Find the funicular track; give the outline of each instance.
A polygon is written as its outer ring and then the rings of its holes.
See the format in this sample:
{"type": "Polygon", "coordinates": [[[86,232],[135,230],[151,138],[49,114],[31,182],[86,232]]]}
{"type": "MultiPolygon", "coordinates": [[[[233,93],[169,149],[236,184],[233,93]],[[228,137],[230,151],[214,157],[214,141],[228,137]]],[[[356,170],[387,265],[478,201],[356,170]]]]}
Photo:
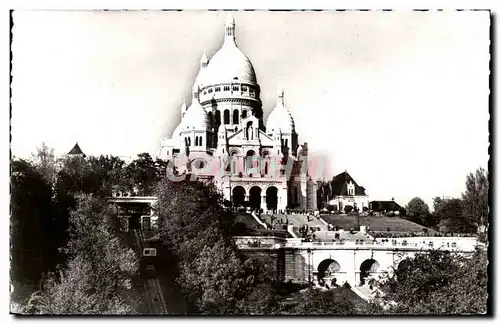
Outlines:
{"type": "MultiPolygon", "coordinates": [[[[164,297],[158,280],[156,277],[152,277],[146,276],[141,272],[141,277],[143,288],[145,293],[147,309],[148,309],[148,314],[155,315],[160,315],[168,313],[164,297]]],[[[139,256],[143,259],[143,252],[145,247],[146,247],[145,243],[144,236],[141,229],[133,229],[132,233],[134,245],[134,249],[139,256]]]]}

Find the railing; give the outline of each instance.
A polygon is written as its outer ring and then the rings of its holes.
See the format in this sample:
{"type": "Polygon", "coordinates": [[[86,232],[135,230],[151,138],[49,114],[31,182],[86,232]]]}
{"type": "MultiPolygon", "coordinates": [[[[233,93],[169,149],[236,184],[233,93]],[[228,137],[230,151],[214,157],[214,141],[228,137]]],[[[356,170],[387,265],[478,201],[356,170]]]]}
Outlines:
{"type": "Polygon", "coordinates": [[[301,238],[285,239],[281,239],[266,237],[240,237],[235,239],[237,244],[240,248],[318,248],[349,249],[385,249],[390,250],[397,249],[430,250],[469,251],[473,251],[479,244],[478,239],[466,238],[450,240],[437,240],[433,237],[425,240],[397,239],[385,240],[345,240],[304,242],[301,238]]]}

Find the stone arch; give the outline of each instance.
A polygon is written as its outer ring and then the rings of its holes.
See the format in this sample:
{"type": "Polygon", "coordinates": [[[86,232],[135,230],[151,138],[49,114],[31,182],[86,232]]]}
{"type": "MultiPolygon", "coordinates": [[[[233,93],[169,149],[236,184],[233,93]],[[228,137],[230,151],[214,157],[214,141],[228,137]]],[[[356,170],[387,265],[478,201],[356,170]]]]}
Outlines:
{"type": "Polygon", "coordinates": [[[341,270],[340,264],[335,260],[333,259],[324,259],[318,266],[318,272],[317,274],[320,285],[324,284],[326,280],[329,280],[334,278],[336,274],[340,272],[341,270]]]}
{"type": "Polygon", "coordinates": [[[225,125],[231,124],[230,123],[230,113],[229,109],[225,109],[223,115],[224,126],[225,125]]]}
{"type": "Polygon", "coordinates": [[[368,259],[364,261],[363,261],[360,266],[360,281],[361,285],[365,284],[366,280],[370,275],[378,273],[380,269],[380,264],[374,259],[368,259]]]}
{"type": "Polygon", "coordinates": [[[278,188],[277,188],[274,186],[269,186],[266,190],[266,206],[267,210],[277,210],[278,208],[278,188]]]}
{"type": "Polygon", "coordinates": [[[398,281],[404,280],[408,274],[409,271],[413,264],[413,263],[410,257],[405,257],[399,261],[395,270],[395,274],[398,281]]]}
{"type": "Polygon", "coordinates": [[[242,206],[244,206],[245,202],[245,198],[246,192],[245,188],[242,186],[237,186],[232,189],[232,202],[235,207],[242,206]]]}
{"type": "Polygon", "coordinates": [[[232,120],[233,124],[239,124],[239,111],[236,109],[234,109],[233,112],[232,120]]]}
{"type": "Polygon", "coordinates": [[[241,154],[240,153],[240,150],[237,148],[230,148],[228,152],[228,154],[232,156],[237,155],[241,154]]]}
{"type": "Polygon", "coordinates": [[[253,210],[262,208],[261,207],[261,200],[262,188],[258,186],[254,186],[250,188],[249,193],[249,202],[250,206],[253,210]]]}

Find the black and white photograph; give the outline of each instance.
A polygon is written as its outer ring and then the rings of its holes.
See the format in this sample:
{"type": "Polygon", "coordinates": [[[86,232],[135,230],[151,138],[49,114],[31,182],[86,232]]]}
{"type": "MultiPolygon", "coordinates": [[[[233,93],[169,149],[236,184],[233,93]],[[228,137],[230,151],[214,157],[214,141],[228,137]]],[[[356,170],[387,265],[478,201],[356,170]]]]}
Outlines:
{"type": "Polygon", "coordinates": [[[257,316],[483,316],[491,313],[490,189],[491,11],[485,10],[42,10],[17,9],[11,11],[10,150],[10,271],[10,314],[14,315],[257,316]]]}

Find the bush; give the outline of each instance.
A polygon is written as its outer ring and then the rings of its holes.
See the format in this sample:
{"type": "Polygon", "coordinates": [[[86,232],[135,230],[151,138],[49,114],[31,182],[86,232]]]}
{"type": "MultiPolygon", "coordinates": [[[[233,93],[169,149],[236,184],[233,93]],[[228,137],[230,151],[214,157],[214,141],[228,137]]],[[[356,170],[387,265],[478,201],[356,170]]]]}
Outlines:
{"type": "Polygon", "coordinates": [[[350,284],[346,281],[345,281],[342,286],[343,288],[350,289],[351,288],[350,284]]]}
{"type": "Polygon", "coordinates": [[[345,206],[344,210],[346,214],[348,214],[353,211],[354,207],[353,209],[353,206],[348,205],[346,206],[345,206]]]}

